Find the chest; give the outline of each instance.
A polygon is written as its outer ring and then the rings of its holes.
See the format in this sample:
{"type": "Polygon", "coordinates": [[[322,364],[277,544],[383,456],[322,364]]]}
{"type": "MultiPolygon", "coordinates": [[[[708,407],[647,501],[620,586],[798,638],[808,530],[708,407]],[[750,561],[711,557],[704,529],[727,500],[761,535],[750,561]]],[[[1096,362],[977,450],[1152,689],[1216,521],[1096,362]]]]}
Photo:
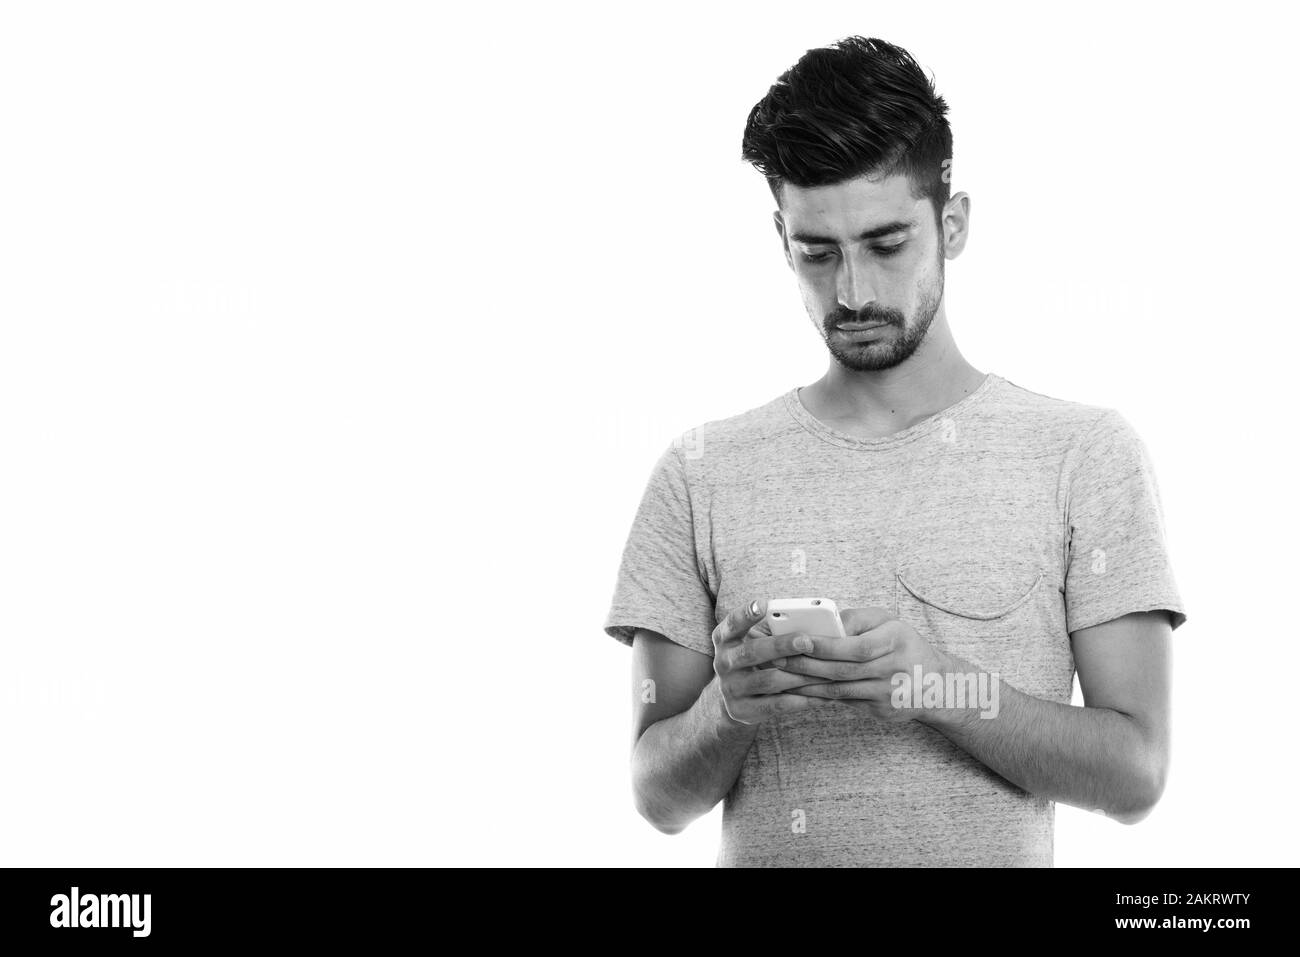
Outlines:
{"type": "Polygon", "coordinates": [[[878,607],[909,623],[938,646],[976,664],[1031,683],[1039,693],[1068,697],[1073,672],[1063,602],[1068,533],[1057,498],[1056,473],[1048,464],[993,455],[954,459],[917,457],[887,469],[863,466],[853,459],[764,468],[717,491],[710,514],[710,556],[720,613],[754,598],[824,597],[846,607],[878,607]]]}

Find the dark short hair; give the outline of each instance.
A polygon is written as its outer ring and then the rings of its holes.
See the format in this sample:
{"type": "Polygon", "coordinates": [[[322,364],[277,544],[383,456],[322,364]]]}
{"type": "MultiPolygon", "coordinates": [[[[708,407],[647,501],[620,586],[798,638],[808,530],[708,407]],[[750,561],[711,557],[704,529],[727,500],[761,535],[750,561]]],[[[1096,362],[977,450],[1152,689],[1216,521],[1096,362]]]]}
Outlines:
{"type": "Polygon", "coordinates": [[[863,175],[908,175],[914,197],[932,199],[937,221],[950,193],[945,161],[952,158],[952,140],[945,101],[935,91],[933,83],[907,51],[880,39],[850,36],[829,47],[808,50],[793,67],[782,74],[750,112],[743,137],[742,157],[764,174],[779,206],[781,185],[786,182],[802,188],[830,185],[863,175]]]}

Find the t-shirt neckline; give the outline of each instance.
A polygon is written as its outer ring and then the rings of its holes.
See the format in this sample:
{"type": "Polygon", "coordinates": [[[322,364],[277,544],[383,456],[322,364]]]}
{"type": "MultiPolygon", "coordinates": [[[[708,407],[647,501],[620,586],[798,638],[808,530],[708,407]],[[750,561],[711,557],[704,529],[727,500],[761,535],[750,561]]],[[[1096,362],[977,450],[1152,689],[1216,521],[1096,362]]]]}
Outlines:
{"type": "Polygon", "coordinates": [[[976,389],[956,402],[907,428],[887,436],[872,438],[859,438],[831,427],[811,414],[798,397],[801,387],[792,388],[785,396],[786,408],[795,421],[815,436],[831,444],[844,448],[860,450],[884,450],[909,443],[942,427],[944,421],[964,414],[991,393],[996,385],[1003,381],[1000,376],[990,372],[976,389]]]}

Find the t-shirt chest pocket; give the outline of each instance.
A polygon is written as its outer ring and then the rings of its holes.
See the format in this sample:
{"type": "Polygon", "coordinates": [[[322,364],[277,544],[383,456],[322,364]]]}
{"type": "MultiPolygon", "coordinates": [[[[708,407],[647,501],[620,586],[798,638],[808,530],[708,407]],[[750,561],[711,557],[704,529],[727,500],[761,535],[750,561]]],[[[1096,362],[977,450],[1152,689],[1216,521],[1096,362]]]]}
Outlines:
{"type": "Polygon", "coordinates": [[[896,615],[938,648],[1009,679],[1015,674],[1026,642],[1042,627],[1038,607],[1050,586],[1048,569],[1034,557],[1008,552],[1000,555],[974,557],[914,557],[899,563],[895,573],[896,615]]]}

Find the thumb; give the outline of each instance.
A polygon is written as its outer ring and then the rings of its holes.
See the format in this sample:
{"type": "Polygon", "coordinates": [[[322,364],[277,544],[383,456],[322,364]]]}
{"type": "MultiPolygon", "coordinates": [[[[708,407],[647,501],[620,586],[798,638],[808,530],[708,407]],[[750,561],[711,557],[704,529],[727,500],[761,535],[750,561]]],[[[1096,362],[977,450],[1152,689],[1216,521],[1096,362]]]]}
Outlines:
{"type": "Polygon", "coordinates": [[[844,609],[840,612],[846,634],[851,635],[861,634],[893,619],[893,615],[883,609],[874,607],[844,609]]]}

